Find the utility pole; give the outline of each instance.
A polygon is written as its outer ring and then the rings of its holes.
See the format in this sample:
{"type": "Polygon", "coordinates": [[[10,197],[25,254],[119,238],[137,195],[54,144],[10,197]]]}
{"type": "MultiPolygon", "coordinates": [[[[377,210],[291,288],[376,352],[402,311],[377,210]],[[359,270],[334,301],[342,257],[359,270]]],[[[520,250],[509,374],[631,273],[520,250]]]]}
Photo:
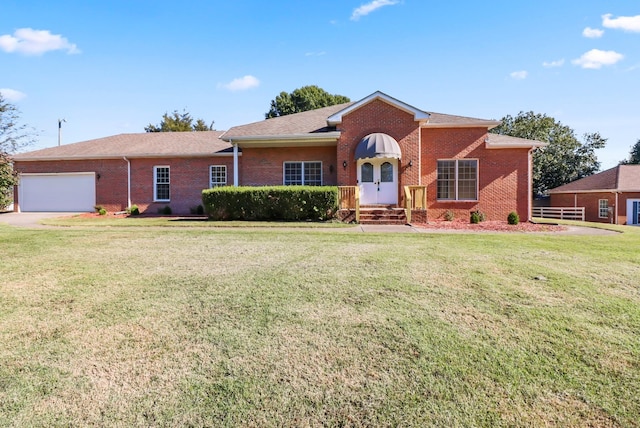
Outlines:
{"type": "Polygon", "coordinates": [[[62,145],[61,144],[61,134],[62,122],[66,122],[66,119],[58,119],[58,146],[62,145]]]}

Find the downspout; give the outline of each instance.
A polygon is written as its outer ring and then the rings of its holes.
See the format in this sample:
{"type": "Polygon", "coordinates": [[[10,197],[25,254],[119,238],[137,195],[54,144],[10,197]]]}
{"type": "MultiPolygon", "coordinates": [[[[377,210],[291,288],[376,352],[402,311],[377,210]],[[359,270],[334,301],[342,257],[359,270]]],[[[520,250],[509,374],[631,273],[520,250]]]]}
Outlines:
{"type": "Polygon", "coordinates": [[[528,199],[527,222],[531,222],[533,218],[532,216],[533,198],[532,191],[533,193],[533,159],[532,154],[535,149],[533,146],[528,152],[528,187],[527,191],[528,195],[528,199]]]}
{"type": "Polygon", "coordinates": [[[234,187],[238,187],[239,183],[238,164],[238,147],[237,143],[233,143],[231,139],[229,140],[233,147],[233,168],[234,170],[233,175],[234,183],[234,187]]]}
{"type": "Polygon", "coordinates": [[[125,155],[123,158],[127,163],[127,208],[131,208],[131,166],[130,162],[125,155]]]}
{"type": "Polygon", "coordinates": [[[619,194],[619,193],[617,190],[615,193],[615,202],[614,213],[615,219],[614,224],[619,224],[618,215],[619,194]]]}

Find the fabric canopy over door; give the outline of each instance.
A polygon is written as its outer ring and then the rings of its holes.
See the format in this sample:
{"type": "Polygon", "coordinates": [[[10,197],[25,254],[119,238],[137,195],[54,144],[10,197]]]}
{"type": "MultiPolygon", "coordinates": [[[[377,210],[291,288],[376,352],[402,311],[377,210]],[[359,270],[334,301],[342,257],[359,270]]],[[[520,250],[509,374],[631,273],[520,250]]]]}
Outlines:
{"type": "Polygon", "coordinates": [[[18,200],[21,211],[26,212],[86,212],[93,211],[96,201],[95,172],[88,173],[62,173],[40,174],[24,174],[20,176],[18,200]]]}
{"type": "Polygon", "coordinates": [[[372,133],[362,139],[356,148],[355,155],[355,160],[371,158],[388,158],[401,159],[401,150],[396,140],[392,137],[383,133],[372,133]]]}

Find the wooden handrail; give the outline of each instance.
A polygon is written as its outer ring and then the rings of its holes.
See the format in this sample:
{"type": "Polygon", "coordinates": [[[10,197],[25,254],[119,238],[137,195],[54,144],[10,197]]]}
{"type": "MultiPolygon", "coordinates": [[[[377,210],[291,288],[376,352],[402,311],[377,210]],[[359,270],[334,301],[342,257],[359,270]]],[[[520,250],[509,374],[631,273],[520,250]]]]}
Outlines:
{"type": "Polygon", "coordinates": [[[412,198],[410,187],[411,186],[404,186],[405,200],[405,212],[408,225],[409,224],[411,224],[411,215],[413,207],[412,198]]]}
{"type": "Polygon", "coordinates": [[[360,193],[359,186],[355,186],[354,198],[355,200],[355,210],[356,222],[359,223],[360,221],[360,193]]]}

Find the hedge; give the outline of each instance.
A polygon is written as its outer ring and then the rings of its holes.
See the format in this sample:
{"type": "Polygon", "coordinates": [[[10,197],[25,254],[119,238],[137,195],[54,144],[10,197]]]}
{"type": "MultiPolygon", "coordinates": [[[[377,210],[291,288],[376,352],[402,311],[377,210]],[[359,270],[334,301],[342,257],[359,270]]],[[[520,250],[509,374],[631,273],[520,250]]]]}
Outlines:
{"type": "Polygon", "coordinates": [[[338,204],[338,189],[334,186],[298,186],[234,187],[229,186],[202,190],[202,202],[208,217],[213,220],[281,220],[290,221],[313,220],[326,220],[334,217],[337,212],[338,204]]]}

